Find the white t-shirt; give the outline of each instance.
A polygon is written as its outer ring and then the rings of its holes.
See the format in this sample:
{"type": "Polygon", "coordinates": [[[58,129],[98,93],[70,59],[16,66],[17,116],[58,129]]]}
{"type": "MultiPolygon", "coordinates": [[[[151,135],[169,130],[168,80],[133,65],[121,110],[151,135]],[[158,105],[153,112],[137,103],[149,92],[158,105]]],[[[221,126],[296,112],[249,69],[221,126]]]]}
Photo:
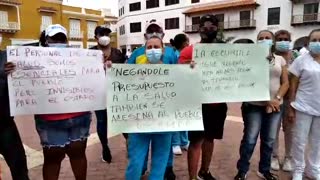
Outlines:
{"type": "Polygon", "coordinates": [[[292,107],[297,110],[308,114],[316,116],[320,116],[320,64],[316,61],[314,59],[310,54],[311,53],[307,53],[295,59],[288,71],[299,78],[299,83],[295,99],[295,101],[291,103],[292,107]]]}
{"type": "MultiPolygon", "coordinates": [[[[275,98],[281,86],[281,82],[282,68],[283,67],[286,65],[286,61],[282,56],[274,55],[274,59],[271,63],[270,61],[270,95],[271,99],[275,98]]],[[[250,102],[250,104],[258,105],[262,106],[266,105],[266,102],[250,102]]],[[[283,102],[283,100],[281,100],[281,105],[283,102]]]]}
{"type": "Polygon", "coordinates": [[[301,56],[302,55],[303,55],[309,52],[307,49],[308,48],[302,47],[304,48],[301,48],[299,52],[301,56]]]}

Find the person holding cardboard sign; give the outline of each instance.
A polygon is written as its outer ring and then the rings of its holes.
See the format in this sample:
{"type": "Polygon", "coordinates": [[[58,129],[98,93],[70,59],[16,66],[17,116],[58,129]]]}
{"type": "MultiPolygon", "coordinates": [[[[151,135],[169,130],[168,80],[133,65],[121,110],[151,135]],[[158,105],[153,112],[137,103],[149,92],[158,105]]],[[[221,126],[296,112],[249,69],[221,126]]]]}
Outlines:
{"type": "MultiPolygon", "coordinates": [[[[148,156],[149,146],[151,142],[151,161],[152,159],[151,171],[149,175],[149,180],[155,180],[164,179],[168,161],[171,149],[172,136],[172,132],[165,132],[161,133],[128,133],[128,155],[129,161],[126,172],[126,180],[137,179],[137,180],[141,178],[141,173],[143,170],[146,158],[148,156]]],[[[147,61],[141,64],[164,64],[169,63],[163,60],[164,45],[161,39],[157,36],[152,36],[147,41],[145,47],[145,52],[147,59],[147,61]]]]}
{"type": "MultiPolygon", "coordinates": [[[[200,179],[205,180],[215,180],[216,178],[210,173],[209,168],[211,161],[213,153],[214,147],[214,140],[221,139],[223,138],[224,125],[227,114],[227,110],[228,108],[226,103],[215,103],[213,104],[202,104],[202,113],[203,119],[204,131],[190,131],[188,132],[190,143],[188,151],[188,161],[189,179],[192,180],[200,179]],[[198,164],[200,157],[201,151],[202,149],[202,159],[200,171],[198,173],[198,164]]],[[[223,43],[222,41],[217,39],[217,35],[219,20],[213,15],[206,15],[200,18],[200,29],[201,43],[223,43]]],[[[179,60],[179,64],[190,64],[192,68],[195,64],[193,60],[193,45],[185,48],[181,51],[179,60]]]]}
{"type": "MultiPolygon", "coordinates": [[[[87,172],[87,161],[85,152],[87,143],[87,138],[89,135],[89,129],[91,121],[91,116],[90,112],[74,112],[76,113],[54,114],[49,114],[35,115],[36,128],[40,138],[43,149],[44,158],[43,173],[43,180],[58,180],[62,160],[68,155],[74,175],[76,180],[85,180],[87,172]]],[[[65,28],[58,24],[48,26],[45,32],[46,44],[48,47],[61,48],[67,47],[67,32],[65,28]]]]}
{"type": "Polygon", "coordinates": [[[258,136],[260,135],[261,142],[260,149],[260,158],[259,169],[257,174],[260,178],[268,180],[277,180],[277,177],[270,172],[271,168],[271,158],[273,149],[273,145],[275,141],[278,127],[281,119],[283,97],[286,93],[289,87],[288,76],[285,59],[282,57],[274,54],[275,50],[274,46],[275,38],[272,32],[264,30],[258,34],[257,38],[258,44],[262,44],[269,47],[270,50],[270,54],[267,58],[270,63],[270,90],[271,100],[268,102],[244,102],[241,107],[244,124],[244,132],[240,147],[240,158],[237,164],[238,173],[234,179],[237,180],[245,180],[250,164],[249,162],[254,151],[258,136]]]}

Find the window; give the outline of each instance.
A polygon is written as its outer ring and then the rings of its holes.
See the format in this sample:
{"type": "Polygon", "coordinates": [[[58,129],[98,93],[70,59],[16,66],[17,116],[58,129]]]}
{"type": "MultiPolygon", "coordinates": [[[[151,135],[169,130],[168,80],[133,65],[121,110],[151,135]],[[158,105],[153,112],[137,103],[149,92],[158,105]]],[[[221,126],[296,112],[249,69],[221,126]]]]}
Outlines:
{"type": "Polygon", "coordinates": [[[191,0],[191,3],[199,3],[201,1],[199,0],[191,0]]]}
{"type": "Polygon", "coordinates": [[[122,14],[123,16],[125,12],[124,11],[124,7],[122,7],[122,14]]]}
{"type": "Polygon", "coordinates": [[[240,14],[240,27],[245,26],[250,26],[251,12],[252,11],[241,11],[240,14]]]}
{"type": "Polygon", "coordinates": [[[80,20],[76,19],[70,19],[69,24],[70,22],[70,30],[69,28],[70,34],[70,38],[82,38],[81,35],[81,25],[80,20]]]}
{"type": "Polygon", "coordinates": [[[313,3],[309,4],[304,4],[304,14],[317,14],[319,9],[319,3],[313,3]]]}
{"type": "Polygon", "coordinates": [[[0,27],[3,28],[9,28],[8,19],[8,12],[6,11],[0,11],[0,27]]]}
{"type": "Polygon", "coordinates": [[[97,26],[97,22],[92,21],[88,21],[87,24],[87,38],[90,39],[94,39],[95,34],[94,33],[95,29],[97,26]]]}
{"type": "Polygon", "coordinates": [[[41,29],[41,31],[45,30],[48,26],[52,24],[52,16],[42,16],[41,29]]]}
{"type": "Polygon", "coordinates": [[[130,12],[135,11],[141,10],[141,3],[139,2],[135,2],[137,3],[131,3],[129,6],[129,8],[130,12]]]}
{"type": "Polygon", "coordinates": [[[199,25],[200,23],[200,16],[196,16],[198,17],[192,17],[192,25],[199,25]]]}
{"type": "Polygon", "coordinates": [[[141,22],[136,22],[138,23],[130,23],[130,32],[132,33],[141,32],[141,22]]]}
{"type": "Polygon", "coordinates": [[[173,29],[179,29],[179,19],[178,17],[176,18],[165,19],[165,28],[166,30],[173,29]]]}
{"type": "Polygon", "coordinates": [[[125,25],[123,25],[119,27],[120,33],[119,31],[120,35],[124,35],[125,33],[125,25]]]}
{"type": "Polygon", "coordinates": [[[119,18],[121,15],[121,10],[119,8],[119,18]]]}
{"type": "Polygon", "coordinates": [[[225,27],[224,26],[224,14],[217,14],[215,15],[218,20],[219,24],[219,26],[225,27]]]}
{"type": "Polygon", "coordinates": [[[309,4],[304,4],[304,12],[303,21],[305,22],[312,21],[316,21],[318,19],[319,3],[311,3],[309,4]]]}
{"type": "Polygon", "coordinates": [[[146,3],[146,7],[147,9],[159,7],[159,0],[147,0],[146,3]]]}
{"type": "Polygon", "coordinates": [[[280,24],[280,7],[276,7],[278,8],[269,8],[268,11],[268,25],[276,25],[280,24]]]}
{"type": "Polygon", "coordinates": [[[177,4],[179,4],[179,0],[165,0],[165,5],[167,6],[177,4]]]}

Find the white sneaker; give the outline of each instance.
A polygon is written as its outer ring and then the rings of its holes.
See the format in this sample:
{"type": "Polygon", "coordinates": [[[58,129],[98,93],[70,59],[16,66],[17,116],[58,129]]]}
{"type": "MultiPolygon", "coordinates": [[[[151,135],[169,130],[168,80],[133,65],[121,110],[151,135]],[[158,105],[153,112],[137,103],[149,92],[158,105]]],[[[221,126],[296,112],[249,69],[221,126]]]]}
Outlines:
{"type": "Polygon", "coordinates": [[[275,157],[272,157],[271,162],[271,166],[272,170],[277,171],[281,170],[280,169],[280,166],[279,159],[275,157]]]}
{"type": "Polygon", "coordinates": [[[290,172],[293,170],[292,163],[291,164],[291,159],[289,158],[285,158],[284,161],[283,168],[282,166],[283,171],[290,172]]]}
{"type": "Polygon", "coordinates": [[[303,180],[303,175],[304,174],[294,173],[292,177],[292,180],[303,180]]]}
{"type": "Polygon", "coordinates": [[[187,145],[181,146],[181,149],[187,151],[188,151],[189,145],[188,143],[187,145]]]}
{"type": "Polygon", "coordinates": [[[177,155],[182,155],[182,151],[180,147],[181,146],[173,146],[172,149],[174,154],[177,155]]]}

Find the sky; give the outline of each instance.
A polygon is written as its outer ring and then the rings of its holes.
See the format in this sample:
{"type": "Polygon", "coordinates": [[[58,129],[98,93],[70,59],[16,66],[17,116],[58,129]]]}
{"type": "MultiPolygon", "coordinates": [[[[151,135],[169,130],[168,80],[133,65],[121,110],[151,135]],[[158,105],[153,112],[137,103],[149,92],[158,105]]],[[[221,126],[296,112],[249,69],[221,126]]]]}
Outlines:
{"type": "Polygon", "coordinates": [[[73,6],[84,7],[94,9],[107,8],[111,9],[112,13],[117,16],[118,14],[118,0],[63,0],[63,3],[69,5],[73,6]]]}

